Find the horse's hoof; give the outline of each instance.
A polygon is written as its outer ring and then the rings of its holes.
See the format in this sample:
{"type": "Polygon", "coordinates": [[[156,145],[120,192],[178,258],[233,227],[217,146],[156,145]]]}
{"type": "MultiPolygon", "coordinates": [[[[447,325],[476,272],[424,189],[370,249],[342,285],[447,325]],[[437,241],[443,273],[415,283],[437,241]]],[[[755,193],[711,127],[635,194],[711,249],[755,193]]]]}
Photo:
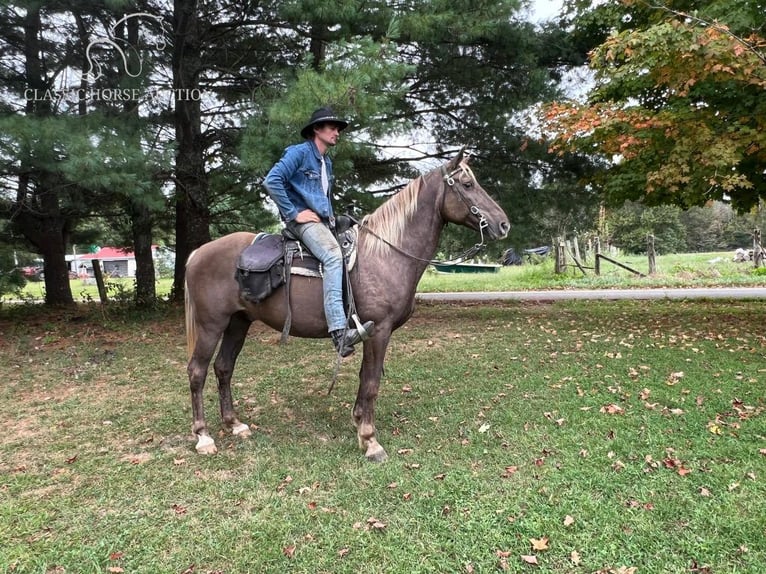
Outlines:
{"type": "Polygon", "coordinates": [[[380,445],[376,445],[376,447],[369,447],[365,455],[368,461],[376,463],[381,463],[386,461],[388,457],[386,452],[380,445]]]}
{"type": "Polygon", "coordinates": [[[199,437],[199,438],[195,448],[198,454],[209,455],[213,455],[217,453],[217,448],[214,441],[210,436],[203,435],[199,437]]]}
{"type": "Polygon", "coordinates": [[[252,432],[247,424],[243,423],[239,423],[239,424],[232,427],[232,431],[233,435],[242,438],[248,438],[252,436],[252,432]]]}

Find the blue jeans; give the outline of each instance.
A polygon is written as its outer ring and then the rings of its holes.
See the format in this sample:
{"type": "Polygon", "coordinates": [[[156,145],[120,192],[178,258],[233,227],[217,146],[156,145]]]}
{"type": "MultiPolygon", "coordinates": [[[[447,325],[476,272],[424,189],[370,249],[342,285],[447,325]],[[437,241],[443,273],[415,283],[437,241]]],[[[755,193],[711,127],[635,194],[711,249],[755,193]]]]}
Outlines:
{"type": "Polygon", "coordinates": [[[343,269],[343,258],[341,249],[333,232],[323,223],[308,223],[298,224],[294,222],[287,222],[287,228],[300,238],[313,255],[322,262],[323,272],[323,300],[325,313],[329,331],[344,329],[346,325],[346,318],[343,306],[342,291],[343,269]]]}

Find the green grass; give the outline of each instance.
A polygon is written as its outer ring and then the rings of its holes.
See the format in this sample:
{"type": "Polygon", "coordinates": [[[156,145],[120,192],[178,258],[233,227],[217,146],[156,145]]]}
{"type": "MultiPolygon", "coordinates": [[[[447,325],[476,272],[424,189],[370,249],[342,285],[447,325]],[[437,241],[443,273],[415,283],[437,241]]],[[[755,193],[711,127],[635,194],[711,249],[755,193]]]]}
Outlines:
{"type": "MultiPolygon", "coordinates": [[[[498,273],[476,274],[442,274],[429,270],[422,279],[417,290],[421,292],[479,291],[505,291],[547,289],[593,289],[626,288],[745,286],[766,286],[766,275],[756,270],[751,263],[733,263],[731,253],[699,253],[695,254],[676,254],[657,257],[657,274],[641,277],[603,260],[601,264],[601,274],[597,276],[593,270],[586,268],[594,265],[592,260],[585,262],[586,275],[570,262],[567,272],[557,275],[554,271],[553,257],[548,257],[537,265],[528,264],[501,268],[498,273]]],[[[614,256],[615,259],[646,275],[648,271],[648,262],[646,256],[614,256]]]]}
{"type": "MultiPolygon", "coordinates": [[[[104,280],[108,298],[112,301],[130,301],[135,288],[133,278],[109,278],[104,280]]],[[[76,302],[86,303],[100,301],[97,287],[93,279],[88,280],[76,279],[69,280],[73,297],[76,302]]],[[[43,300],[45,291],[45,283],[41,281],[30,281],[26,285],[19,296],[9,295],[5,297],[12,299],[18,298],[24,301],[33,302],[43,300]]],[[[172,287],[172,278],[167,278],[157,279],[156,288],[158,297],[167,297],[172,287]]]]}
{"type": "MultiPolygon", "coordinates": [[[[766,273],[757,271],[750,263],[734,263],[730,252],[715,253],[681,254],[658,256],[657,261],[658,271],[655,275],[641,278],[607,262],[602,262],[601,275],[597,277],[592,270],[587,270],[587,276],[571,264],[567,272],[559,275],[555,274],[552,257],[545,258],[539,265],[525,264],[521,266],[503,267],[498,273],[482,274],[449,274],[437,273],[430,267],[421,280],[418,292],[504,291],[550,289],[590,289],[671,287],[766,286],[766,273]]],[[[134,287],[132,279],[128,278],[108,279],[106,284],[109,300],[130,301],[134,287]]],[[[99,300],[96,284],[86,284],[80,279],[71,280],[72,293],[77,302],[90,302],[99,300]]],[[[32,302],[44,300],[44,282],[29,282],[21,294],[20,299],[32,302]]],[[[649,271],[646,256],[617,256],[618,260],[645,274],[649,271]]],[[[157,281],[157,293],[159,297],[167,297],[172,287],[172,279],[164,278],[157,281]]],[[[594,266],[591,260],[584,265],[594,266]]]]}
{"type": "MultiPolygon", "coordinates": [[[[294,340],[280,347],[277,333],[253,327],[235,374],[235,395],[242,418],[255,429],[249,441],[218,435],[219,455],[205,458],[194,454],[181,313],[173,308],[158,317],[135,317],[118,309],[97,310],[86,307],[58,316],[24,305],[0,315],[0,371],[4,380],[0,394],[0,572],[246,573],[251,572],[498,572],[592,573],[597,572],[686,573],[696,566],[717,573],[762,573],[766,568],[766,436],[764,390],[766,343],[761,302],[698,302],[646,301],[473,305],[423,304],[392,340],[377,410],[378,436],[391,457],[382,465],[369,464],[358,449],[349,414],[357,386],[358,357],[343,365],[336,389],[326,396],[335,361],[327,341],[294,340]],[[548,550],[533,550],[530,540],[548,538],[548,550]],[[521,555],[535,555],[539,566],[524,565],[521,555]]],[[[207,381],[207,419],[214,433],[220,430],[214,380],[207,381]]]]}

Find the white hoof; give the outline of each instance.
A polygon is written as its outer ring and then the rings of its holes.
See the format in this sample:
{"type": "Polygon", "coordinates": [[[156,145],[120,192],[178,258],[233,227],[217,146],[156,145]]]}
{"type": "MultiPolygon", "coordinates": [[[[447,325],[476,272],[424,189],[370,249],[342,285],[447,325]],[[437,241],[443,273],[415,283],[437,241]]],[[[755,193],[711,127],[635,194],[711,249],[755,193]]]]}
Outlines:
{"type": "Polygon", "coordinates": [[[252,434],[252,432],[247,424],[243,423],[240,423],[232,427],[232,433],[234,436],[238,436],[242,438],[249,438],[252,434]]]}
{"type": "Polygon", "coordinates": [[[217,448],[213,439],[213,438],[207,435],[200,435],[197,442],[196,447],[196,451],[200,454],[211,455],[217,453],[217,448]]]}

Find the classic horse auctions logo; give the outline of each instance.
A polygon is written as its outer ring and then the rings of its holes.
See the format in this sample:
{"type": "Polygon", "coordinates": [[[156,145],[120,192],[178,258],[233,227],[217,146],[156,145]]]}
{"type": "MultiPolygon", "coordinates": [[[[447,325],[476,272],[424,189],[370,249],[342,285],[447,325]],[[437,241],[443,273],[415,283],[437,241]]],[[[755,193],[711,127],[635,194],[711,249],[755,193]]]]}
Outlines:
{"type": "Polygon", "coordinates": [[[85,74],[89,81],[94,82],[104,75],[100,64],[93,51],[95,47],[112,49],[121,57],[125,73],[128,77],[136,78],[142,73],[144,61],[142,56],[137,48],[124,39],[115,37],[115,31],[130,19],[138,19],[145,18],[157,22],[162,30],[162,34],[154,40],[153,48],[162,51],[166,46],[165,36],[168,32],[165,27],[165,23],[161,17],[147,13],[132,13],[125,16],[113,24],[107,31],[107,38],[98,38],[90,42],[86,48],[86,57],[90,67],[85,74]],[[138,71],[134,73],[129,69],[129,59],[123,47],[137,55],[135,61],[138,65],[138,71]]]}
{"type": "MultiPolygon", "coordinates": [[[[166,36],[170,33],[161,17],[149,13],[139,12],[125,15],[105,30],[106,35],[95,38],[86,45],[85,54],[89,67],[82,77],[91,85],[106,75],[107,67],[100,62],[112,57],[116,58],[119,71],[131,78],[138,78],[144,71],[144,55],[139,47],[116,35],[118,29],[132,19],[144,19],[153,21],[159,25],[160,33],[151,36],[146,49],[162,52],[167,46],[166,36]]],[[[164,99],[197,101],[201,99],[201,91],[197,89],[153,89],[146,91],[140,88],[84,88],[79,86],[66,89],[25,89],[24,96],[26,100],[59,102],[63,100],[117,102],[164,99]]]]}

